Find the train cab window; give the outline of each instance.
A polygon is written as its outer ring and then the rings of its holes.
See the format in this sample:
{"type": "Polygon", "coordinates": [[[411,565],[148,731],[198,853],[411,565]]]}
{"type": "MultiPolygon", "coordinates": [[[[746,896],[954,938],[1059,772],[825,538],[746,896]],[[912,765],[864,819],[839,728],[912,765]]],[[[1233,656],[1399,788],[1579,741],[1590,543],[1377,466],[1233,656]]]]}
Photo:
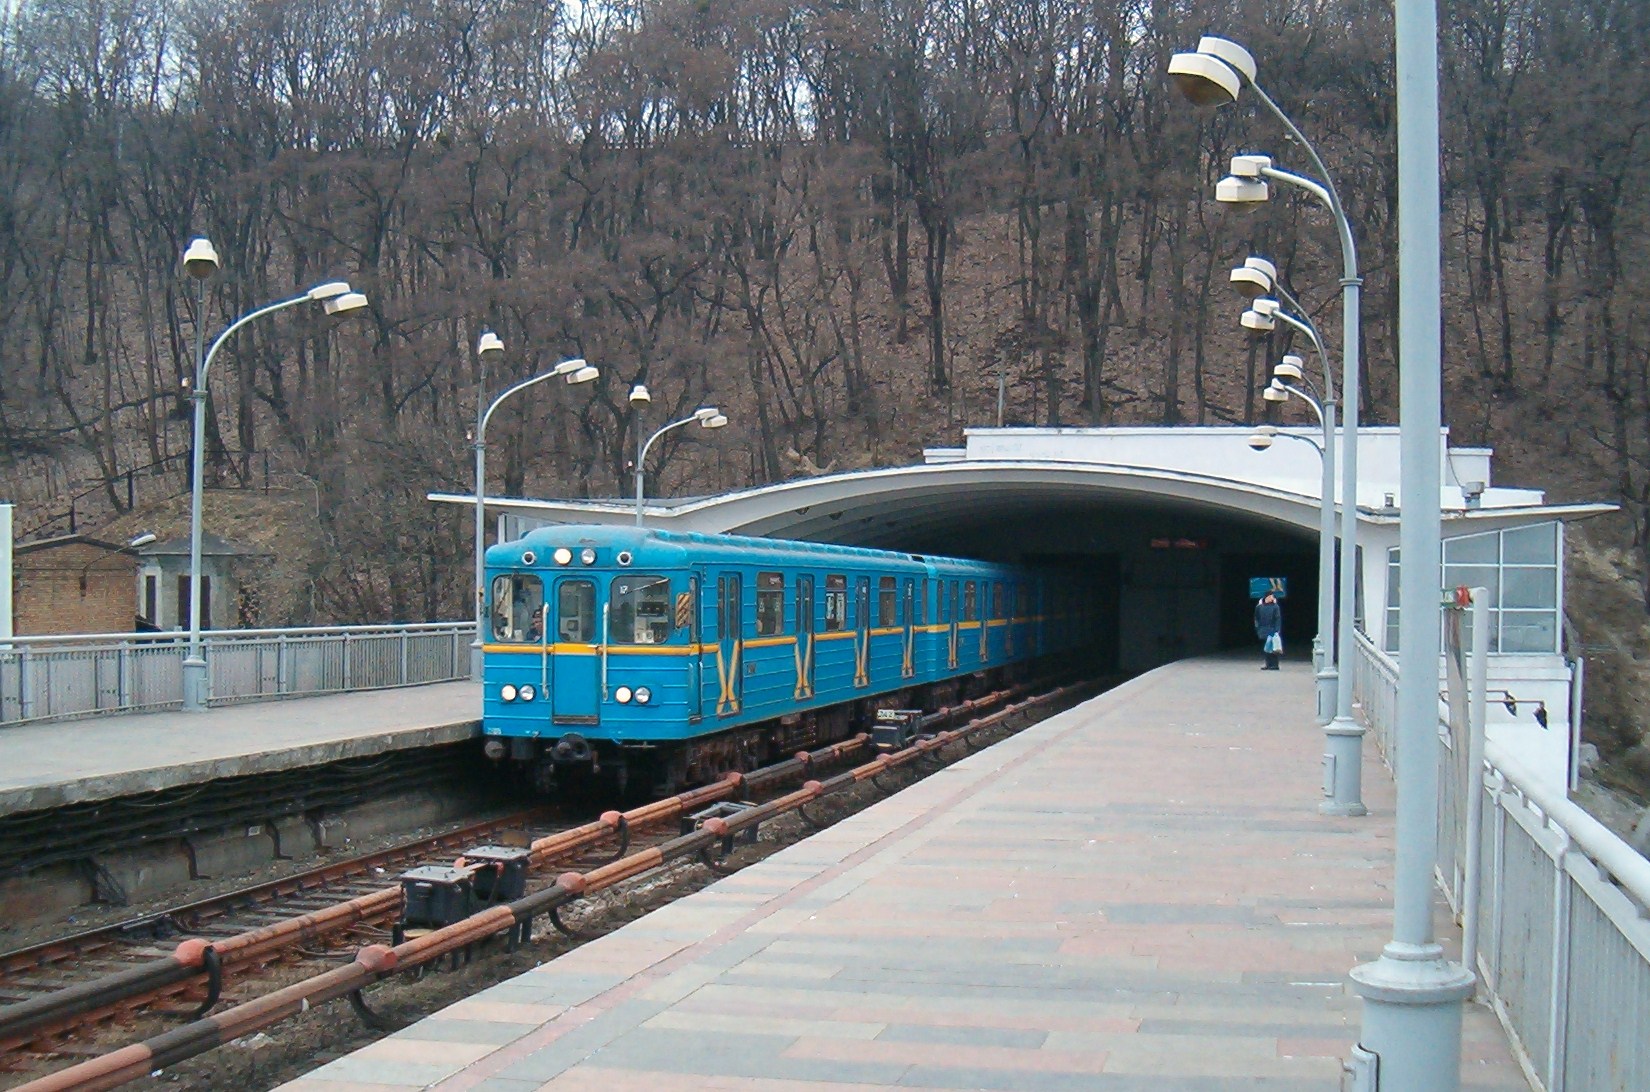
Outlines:
{"type": "Polygon", "coordinates": [[[1004,619],[1004,589],[1002,583],[998,582],[991,585],[991,619],[1004,619]]]}
{"type": "Polygon", "coordinates": [[[493,640],[503,642],[535,642],[543,640],[543,586],[539,577],[527,573],[496,576],[492,584],[492,599],[491,614],[493,640]]]}
{"type": "Polygon", "coordinates": [[[555,641],[587,644],[595,642],[595,586],[592,581],[580,579],[576,580],[562,579],[557,586],[557,603],[555,641]]]}
{"type": "Polygon", "coordinates": [[[896,625],[897,597],[897,582],[895,577],[880,577],[878,584],[878,599],[877,626],[887,627],[896,625]]]}
{"type": "Polygon", "coordinates": [[[976,581],[966,581],[963,586],[963,599],[961,620],[967,622],[978,620],[977,592],[976,581]]]}
{"type": "Polygon", "coordinates": [[[768,636],[778,634],[783,630],[784,598],[784,576],[777,572],[758,572],[757,577],[757,608],[756,631],[758,636],[768,636]]]}
{"type": "Polygon", "coordinates": [[[661,644],[668,640],[672,632],[674,620],[669,578],[661,575],[627,574],[613,579],[610,598],[610,641],[617,644],[661,644]]]}
{"type": "Polygon", "coordinates": [[[847,624],[847,592],[846,577],[842,575],[827,575],[825,593],[825,631],[839,631],[845,629],[847,624]]]}

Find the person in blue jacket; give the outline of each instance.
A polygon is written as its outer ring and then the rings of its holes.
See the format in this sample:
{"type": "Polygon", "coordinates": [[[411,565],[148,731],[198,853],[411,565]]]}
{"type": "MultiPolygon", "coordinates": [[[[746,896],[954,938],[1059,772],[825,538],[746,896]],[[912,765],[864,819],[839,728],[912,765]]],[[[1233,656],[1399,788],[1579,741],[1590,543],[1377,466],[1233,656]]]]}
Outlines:
{"type": "Polygon", "coordinates": [[[1262,642],[1265,659],[1263,670],[1279,670],[1279,659],[1281,652],[1281,607],[1274,595],[1269,593],[1260,599],[1255,608],[1254,621],[1256,635],[1262,642]]]}

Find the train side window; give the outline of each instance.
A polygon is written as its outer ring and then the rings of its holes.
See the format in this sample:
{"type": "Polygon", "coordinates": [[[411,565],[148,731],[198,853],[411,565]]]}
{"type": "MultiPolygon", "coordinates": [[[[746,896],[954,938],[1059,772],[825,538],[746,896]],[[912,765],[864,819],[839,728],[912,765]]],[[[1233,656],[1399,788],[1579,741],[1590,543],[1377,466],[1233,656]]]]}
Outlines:
{"type": "Polygon", "coordinates": [[[840,631],[847,627],[847,592],[846,577],[842,575],[827,575],[825,594],[825,631],[840,631]]]}
{"type": "Polygon", "coordinates": [[[756,632],[758,636],[769,636],[778,634],[784,629],[784,575],[777,572],[758,572],[757,577],[758,598],[757,605],[756,632]]]}
{"type": "Polygon", "coordinates": [[[539,577],[529,574],[511,574],[495,577],[492,584],[491,616],[493,639],[502,642],[540,641],[543,637],[543,586],[539,577]]]}
{"type": "Polygon", "coordinates": [[[674,609],[668,576],[641,574],[625,574],[612,580],[610,599],[610,640],[617,644],[664,644],[671,635],[674,623],[674,609]]]}
{"type": "Polygon", "coordinates": [[[994,582],[991,586],[991,619],[1004,619],[1004,589],[1001,582],[994,582]]]}
{"type": "Polygon", "coordinates": [[[963,600],[961,620],[967,622],[978,620],[977,596],[977,587],[975,581],[966,581],[963,586],[963,600]]]}
{"type": "Polygon", "coordinates": [[[897,582],[895,577],[880,577],[878,584],[878,607],[877,626],[887,627],[896,625],[897,599],[897,582]]]}
{"type": "Polygon", "coordinates": [[[1030,614],[1030,590],[1029,585],[1022,583],[1015,586],[1015,615],[1022,619],[1028,618],[1030,614]]]}

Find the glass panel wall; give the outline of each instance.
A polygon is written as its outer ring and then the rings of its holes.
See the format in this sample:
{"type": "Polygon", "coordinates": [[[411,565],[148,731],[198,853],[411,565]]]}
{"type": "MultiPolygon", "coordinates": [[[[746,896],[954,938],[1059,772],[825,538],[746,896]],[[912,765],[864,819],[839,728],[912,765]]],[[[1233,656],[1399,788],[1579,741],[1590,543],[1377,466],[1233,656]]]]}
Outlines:
{"type": "MultiPolygon", "coordinates": [[[[1490,651],[1502,653],[1551,653],[1559,651],[1558,615],[1560,608],[1559,523],[1549,522],[1519,528],[1451,538],[1443,542],[1443,590],[1458,587],[1485,587],[1489,593],[1490,651]]],[[[1399,585],[1399,549],[1389,550],[1384,648],[1390,652],[1398,651],[1399,585]]]]}

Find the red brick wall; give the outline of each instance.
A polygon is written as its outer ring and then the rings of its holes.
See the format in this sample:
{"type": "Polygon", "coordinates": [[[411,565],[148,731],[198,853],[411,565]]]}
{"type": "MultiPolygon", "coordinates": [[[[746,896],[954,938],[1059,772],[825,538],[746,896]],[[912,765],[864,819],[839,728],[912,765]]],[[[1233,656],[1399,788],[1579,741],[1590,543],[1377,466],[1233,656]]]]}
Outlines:
{"type": "Polygon", "coordinates": [[[76,543],[15,556],[14,627],[17,635],[130,632],[134,626],[137,559],[86,544],[76,543]]]}

